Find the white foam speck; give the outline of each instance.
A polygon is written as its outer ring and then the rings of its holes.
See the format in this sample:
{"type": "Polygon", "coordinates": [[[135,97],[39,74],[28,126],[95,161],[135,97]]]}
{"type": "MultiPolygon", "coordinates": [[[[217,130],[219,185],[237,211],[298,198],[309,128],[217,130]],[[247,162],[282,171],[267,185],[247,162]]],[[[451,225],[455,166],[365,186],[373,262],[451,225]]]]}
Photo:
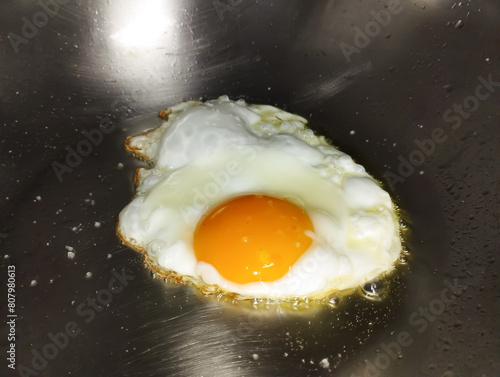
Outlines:
{"type": "Polygon", "coordinates": [[[326,368],[325,369],[329,367],[329,362],[327,358],[325,358],[321,360],[319,364],[322,368],[326,368]]]}
{"type": "Polygon", "coordinates": [[[65,247],[68,252],[67,253],[67,257],[70,259],[74,259],[75,255],[76,255],[75,250],[72,246],[70,246],[66,245],[65,247]]]}

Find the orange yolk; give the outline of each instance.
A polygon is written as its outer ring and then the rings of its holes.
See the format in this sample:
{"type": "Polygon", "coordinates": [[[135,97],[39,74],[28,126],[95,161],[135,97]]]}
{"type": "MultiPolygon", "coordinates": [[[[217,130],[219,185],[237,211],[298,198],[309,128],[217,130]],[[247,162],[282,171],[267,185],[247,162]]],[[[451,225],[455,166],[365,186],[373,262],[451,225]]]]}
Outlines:
{"type": "Polygon", "coordinates": [[[305,234],[306,230],[314,231],[312,223],[305,211],[293,204],[285,200],[273,197],[261,195],[247,195],[238,197],[217,206],[198,223],[194,236],[194,251],[198,260],[211,264],[226,279],[239,284],[262,281],[274,281],[284,276],[290,268],[309,247],[313,240],[305,234]]]}

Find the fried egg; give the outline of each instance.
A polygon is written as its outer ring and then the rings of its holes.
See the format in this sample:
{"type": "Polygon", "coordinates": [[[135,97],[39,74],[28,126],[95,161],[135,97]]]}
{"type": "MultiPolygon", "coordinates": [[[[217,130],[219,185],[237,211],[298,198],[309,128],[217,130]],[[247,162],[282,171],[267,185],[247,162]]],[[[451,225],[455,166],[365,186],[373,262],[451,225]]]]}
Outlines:
{"type": "Polygon", "coordinates": [[[117,232],[122,241],[143,254],[153,270],[163,276],[192,283],[206,293],[227,293],[240,299],[259,298],[286,300],[292,298],[319,299],[333,292],[357,287],[393,269],[401,250],[398,221],[391,198],[367,172],[349,156],[328,143],[324,137],[315,135],[304,118],[268,105],[251,105],[242,100],[234,101],[224,95],[216,100],[183,102],[161,112],[164,122],[157,128],[127,139],[126,148],[151,163],[151,169],[139,168],[136,173],[136,196],[119,214],[117,232]]]}

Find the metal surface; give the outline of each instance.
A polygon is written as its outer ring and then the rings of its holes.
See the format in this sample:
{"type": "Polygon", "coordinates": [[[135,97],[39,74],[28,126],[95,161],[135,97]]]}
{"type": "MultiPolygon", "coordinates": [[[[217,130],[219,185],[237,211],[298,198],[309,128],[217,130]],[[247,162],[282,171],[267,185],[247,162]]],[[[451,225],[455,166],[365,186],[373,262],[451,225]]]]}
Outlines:
{"type": "Polygon", "coordinates": [[[433,376],[498,376],[500,371],[498,268],[500,127],[499,3],[490,1],[455,2],[451,1],[234,1],[71,1],[52,2],[4,1],[0,15],[1,170],[0,213],[2,356],[8,352],[7,293],[8,266],[16,266],[16,371],[1,364],[1,376],[433,376]],[[184,99],[213,98],[222,94],[256,103],[274,104],[310,119],[312,127],[349,153],[385,184],[402,208],[409,230],[410,261],[388,288],[388,298],[376,303],[354,295],[331,307],[298,311],[224,303],[201,297],[190,287],[181,287],[153,278],[137,253],[120,245],[114,233],[116,216],[133,195],[132,178],[137,164],[122,148],[125,137],[159,124],[156,111],[184,99]],[[94,144],[85,142],[84,130],[93,135],[94,144]],[[72,155],[71,149],[87,156],[72,155]]]}

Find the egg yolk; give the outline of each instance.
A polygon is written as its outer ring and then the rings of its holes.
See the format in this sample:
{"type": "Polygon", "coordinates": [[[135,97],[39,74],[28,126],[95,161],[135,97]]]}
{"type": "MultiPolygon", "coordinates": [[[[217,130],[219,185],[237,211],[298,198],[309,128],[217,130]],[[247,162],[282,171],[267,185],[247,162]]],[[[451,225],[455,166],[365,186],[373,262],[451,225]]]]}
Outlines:
{"type": "Polygon", "coordinates": [[[198,260],[211,264],[226,279],[239,284],[243,284],[261,281],[274,281],[284,276],[290,268],[309,247],[313,240],[305,234],[305,230],[314,231],[312,223],[305,211],[289,201],[264,195],[245,195],[230,200],[217,206],[199,222],[195,231],[193,247],[198,260]]]}

